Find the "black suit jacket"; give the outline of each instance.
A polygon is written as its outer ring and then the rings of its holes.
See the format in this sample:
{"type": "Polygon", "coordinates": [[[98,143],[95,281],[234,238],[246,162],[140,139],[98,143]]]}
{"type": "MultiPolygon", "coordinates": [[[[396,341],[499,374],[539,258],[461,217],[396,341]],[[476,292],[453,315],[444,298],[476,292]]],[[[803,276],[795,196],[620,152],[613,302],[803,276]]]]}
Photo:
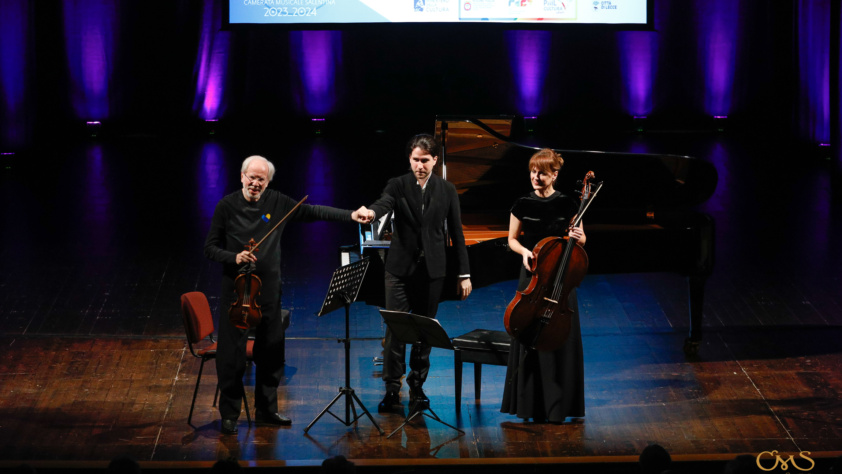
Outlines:
{"type": "Polygon", "coordinates": [[[385,265],[385,270],[397,276],[403,277],[411,275],[417,267],[419,254],[423,249],[430,278],[440,278],[445,276],[447,268],[445,230],[445,222],[455,249],[458,262],[458,275],[466,275],[470,273],[466,246],[462,228],[458,195],[454,185],[434,174],[429,178],[424,195],[424,210],[422,214],[421,191],[413,172],[389,180],[380,198],[368,208],[375,212],[376,219],[394,210],[392,239],[385,265]]]}

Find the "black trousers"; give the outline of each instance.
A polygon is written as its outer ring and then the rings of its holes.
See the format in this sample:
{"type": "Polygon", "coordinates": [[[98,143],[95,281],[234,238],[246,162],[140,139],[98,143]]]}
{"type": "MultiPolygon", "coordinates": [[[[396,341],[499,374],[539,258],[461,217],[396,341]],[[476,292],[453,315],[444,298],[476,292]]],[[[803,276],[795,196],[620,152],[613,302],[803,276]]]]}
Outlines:
{"type": "MultiPolygon", "coordinates": [[[[421,264],[410,277],[398,277],[388,272],[385,273],[385,289],[386,309],[397,311],[410,312],[414,314],[435,318],[444,281],[444,278],[431,279],[428,275],[426,265],[421,264]]],[[[387,327],[384,346],[383,378],[387,391],[400,391],[401,378],[406,371],[406,345],[395,340],[391,331],[387,327]]],[[[430,368],[429,355],[432,347],[422,344],[413,344],[410,354],[410,372],[407,378],[407,383],[410,388],[420,388],[426,380],[430,368]]]]}
{"type": "MultiPolygon", "coordinates": [[[[255,407],[258,411],[273,413],[278,411],[278,399],[277,392],[284,370],[284,336],[285,328],[282,320],[279,288],[267,288],[265,280],[263,290],[259,298],[263,317],[255,330],[254,356],[256,369],[255,390],[255,407]]],[[[236,419],[240,415],[244,391],[243,379],[246,369],[246,347],[248,340],[249,330],[236,328],[228,319],[228,309],[234,300],[233,282],[223,281],[223,293],[220,303],[220,317],[218,329],[217,371],[220,390],[219,409],[222,419],[236,419]]]]}

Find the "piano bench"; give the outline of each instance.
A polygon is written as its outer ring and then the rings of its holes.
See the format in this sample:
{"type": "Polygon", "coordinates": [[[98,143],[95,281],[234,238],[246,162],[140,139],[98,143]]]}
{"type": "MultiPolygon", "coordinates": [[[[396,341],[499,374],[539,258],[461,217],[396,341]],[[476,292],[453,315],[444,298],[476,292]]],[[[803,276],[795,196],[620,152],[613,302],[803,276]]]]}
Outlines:
{"type": "Polygon", "coordinates": [[[459,410],[461,403],[462,375],[462,364],[467,362],[474,363],[475,400],[480,399],[481,385],[481,374],[482,364],[506,366],[508,362],[511,338],[505,331],[497,331],[480,329],[475,330],[452,339],[454,350],[455,388],[455,397],[457,410],[459,410]]]}

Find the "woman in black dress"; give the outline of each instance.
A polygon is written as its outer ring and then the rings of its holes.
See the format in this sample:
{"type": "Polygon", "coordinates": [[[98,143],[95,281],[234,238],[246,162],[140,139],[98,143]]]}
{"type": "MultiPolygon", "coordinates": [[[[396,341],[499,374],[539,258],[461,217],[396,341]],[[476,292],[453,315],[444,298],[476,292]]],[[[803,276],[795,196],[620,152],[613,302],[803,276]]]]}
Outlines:
{"type": "MultiPolygon", "coordinates": [[[[575,287],[569,294],[568,303],[572,313],[571,330],[567,340],[559,349],[549,352],[536,351],[512,339],[501,411],[538,422],[564,423],[567,419],[584,417],[584,369],[581,333],[575,287]]],[[[512,250],[522,255],[523,262],[517,291],[522,291],[528,286],[532,275],[529,271],[534,246],[545,237],[569,235],[570,239],[584,245],[586,238],[581,224],[568,232],[568,227],[578,211],[578,202],[554,189],[554,183],[563,164],[562,158],[551,149],[542,149],[532,156],[529,163],[530,175],[533,191],[516,201],[511,211],[508,238],[508,244],[512,250]]]]}

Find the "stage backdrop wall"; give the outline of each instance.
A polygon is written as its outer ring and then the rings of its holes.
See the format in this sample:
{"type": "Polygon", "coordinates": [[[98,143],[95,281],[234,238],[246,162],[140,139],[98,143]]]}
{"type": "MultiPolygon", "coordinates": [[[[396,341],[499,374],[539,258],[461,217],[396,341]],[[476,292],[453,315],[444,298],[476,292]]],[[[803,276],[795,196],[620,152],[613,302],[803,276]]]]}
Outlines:
{"type": "Polygon", "coordinates": [[[125,130],[186,130],[206,120],[219,120],[232,126],[276,128],[286,123],[317,117],[373,124],[435,114],[509,114],[538,117],[561,128],[597,133],[632,127],[632,117],[645,117],[649,128],[713,128],[713,116],[727,116],[731,126],[748,126],[816,144],[830,141],[829,75],[831,48],[830,0],[769,2],[765,0],[655,0],[655,31],[622,31],[600,28],[562,26],[552,30],[514,30],[476,25],[417,25],[369,27],[326,31],[293,31],[269,27],[222,30],[222,0],[143,0],[68,0],[61,2],[3,0],[0,11],[0,151],[25,148],[42,139],[79,128],[89,121],[101,121],[104,127],[125,130]]]}

